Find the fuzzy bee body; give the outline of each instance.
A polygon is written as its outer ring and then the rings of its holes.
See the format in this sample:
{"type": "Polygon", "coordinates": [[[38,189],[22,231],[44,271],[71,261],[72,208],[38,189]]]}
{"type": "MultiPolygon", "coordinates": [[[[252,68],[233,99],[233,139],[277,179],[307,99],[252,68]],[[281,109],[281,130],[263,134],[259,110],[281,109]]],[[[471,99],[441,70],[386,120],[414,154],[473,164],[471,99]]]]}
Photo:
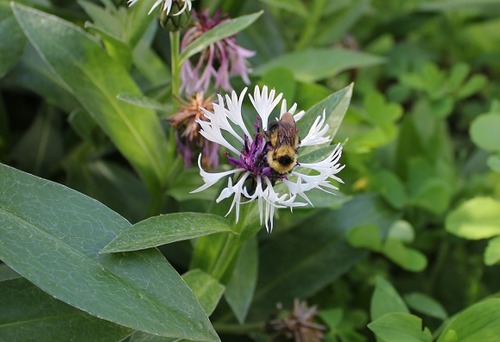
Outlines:
{"type": "Polygon", "coordinates": [[[297,153],[300,143],[298,133],[293,116],[289,113],[284,113],[281,118],[277,121],[270,123],[267,133],[267,139],[272,148],[267,154],[267,161],[270,167],[279,174],[285,174],[290,172],[294,168],[297,163],[297,153]]]}

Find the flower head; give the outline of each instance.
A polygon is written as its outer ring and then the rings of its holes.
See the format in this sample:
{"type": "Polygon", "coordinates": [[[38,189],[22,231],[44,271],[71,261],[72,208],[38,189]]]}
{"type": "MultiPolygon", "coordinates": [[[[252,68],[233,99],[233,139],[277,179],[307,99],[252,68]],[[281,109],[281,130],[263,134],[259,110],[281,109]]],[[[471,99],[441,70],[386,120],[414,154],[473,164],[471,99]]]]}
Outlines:
{"type": "MultiPolygon", "coordinates": [[[[292,116],[294,121],[298,121],[305,115],[304,110],[296,113],[297,105],[288,108],[282,94],[278,94],[264,86],[261,92],[257,85],[253,95],[249,96],[258,118],[250,131],[243,120],[242,105],[247,89],[245,88],[239,96],[233,91],[231,95],[222,96],[218,94],[218,104],[213,102],[213,111],[202,108],[207,121],[197,120],[201,127],[200,134],[208,140],[227,148],[228,161],[234,168],[228,171],[217,173],[206,172],[201,165],[201,154],[199,158],[200,175],[206,183],[192,192],[202,191],[227,177],[227,185],[221,192],[216,203],[232,196],[233,200],[228,214],[234,209],[238,221],[240,206],[256,200],[258,204],[261,224],[265,223],[266,229],[271,232],[275,210],[279,208],[293,208],[312,204],[306,194],[308,190],[317,189],[330,193],[337,189],[329,180],[343,181],[335,175],[345,167],[338,163],[343,149],[340,145],[333,147],[326,157],[314,163],[301,162],[300,148],[306,146],[329,144],[332,138],[327,135],[329,127],[326,122],[325,113],[317,118],[307,133],[298,144],[286,149],[284,153],[293,154],[283,160],[277,159],[284,164],[292,162],[285,172],[274,166],[271,161],[280,146],[286,145],[294,131],[284,132],[274,120],[269,119],[274,108],[281,102],[279,118],[292,116]],[[280,191],[277,187],[280,183],[284,185],[280,191]]],[[[300,131],[292,126],[296,134],[301,135],[300,131]]]]}
{"type": "MultiPolygon", "coordinates": [[[[232,75],[239,75],[245,83],[249,83],[248,73],[249,71],[248,63],[246,59],[253,56],[255,52],[240,47],[236,42],[235,36],[229,36],[212,44],[198,54],[183,63],[181,71],[182,82],[181,91],[185,91],[188,95],[194,92],[200,91],[207,92],[212,78],[214,79],[214,87],[223,89],[228,91],[232,90],[229,80],[232,75]]],[[[207,10],[200,13],[192,12],[196,23],[184,35],[181,42],[181,50],[184,50],[189,44],[214,27],[230,19],[222,16],[220,11],[216,12],[213,17],[210,17],[207,10]]]]}
{"type": "MultiPolygon", "coordinates": [[[[161,5],[161,11],[167,15],[178,16],[182,14],[186,10],[191,12],[192,5],[191,0],[156,0],[148,13],[148,14],[152,13],[154,9],[161,5]],[[175,13],[170,13],[175,6],[177,10],[175,13]]],[[[132,6],[139,0],[127,0],[127,5],[132,6]]]]}
{"type": "Polygon", "coordinates": [[[176,131],[176,140],[178,149],[182,156],[186,167],[192,166],[193,155],[197,155],[201,150],[203,153],[203,159],[202,163],[204,167],[210,169],[217,168],[218,164],[218,145],[211,141],[207,140],[199,134],[200,128],[198,121],[205,121],[207,120],[201,108],[206,108],[206,110],[214,110],[211,101],[211,97],[205,98],[203,93],[196,93],[189,101],[181,100],[181,104],[179,107],[179,111],[168,119],[170,124],[176,131]]]}

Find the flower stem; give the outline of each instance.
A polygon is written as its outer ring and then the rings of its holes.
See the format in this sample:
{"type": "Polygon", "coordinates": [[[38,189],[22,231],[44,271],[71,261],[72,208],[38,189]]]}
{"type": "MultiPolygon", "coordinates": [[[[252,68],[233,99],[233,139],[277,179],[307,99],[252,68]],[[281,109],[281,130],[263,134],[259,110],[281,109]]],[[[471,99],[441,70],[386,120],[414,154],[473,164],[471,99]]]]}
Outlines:
{"type": "Polygon", "coordinates": [[[177,97],[179,96],[180,86],[180,72],[181,68],[180,53],[180,35],[179,31],[170,32],[171,57],[171,68],[172,80],[171,84],[172,94],[172,103],[174,108],[176,108],[177,97]]]}
{"type": "Polygon", "coordinates": [[[220,251],[217,259],[212,269],[211,274],[213,278],[219,280],[223,277],[227,270],[229,266],[235,257],[241,245],[241,240],[240,242],[239,236],[232,234],[228,234],[220,251]]]}

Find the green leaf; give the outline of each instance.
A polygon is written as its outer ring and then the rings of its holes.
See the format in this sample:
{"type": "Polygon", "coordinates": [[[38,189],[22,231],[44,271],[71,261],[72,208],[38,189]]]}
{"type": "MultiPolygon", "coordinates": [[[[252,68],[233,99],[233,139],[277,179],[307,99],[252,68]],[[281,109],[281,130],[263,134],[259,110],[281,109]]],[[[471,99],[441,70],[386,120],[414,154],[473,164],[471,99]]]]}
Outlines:
{"type": "Polygon", "coordinates": [[[16,64],[23,52],[26,43],[26,39],[23,34],[13,15],[8,3],[4,2],[0,4],[0,41],[2,42],[0,45],[0,79],[16,64]]]}
{"type": "Polygon", "coordinates": [[[203,308],[205,312],[208,316],[214,311],[224,291],[224,286],[208,274],[198,269],[194,269],[189,271],[182,276],[186,283],[191,289],[203,308]]]}
{"type": "Polygon", "coordinates": [[[165,181],[167,144],[158,119],[153,111],[126,104],[116,98],[117,94],[123,93],[140,94],[140,90],[123,67],[109,57],[94,38],[72,24],[54,16],[16,3],[12,3],[14,13],[25,34],[41,56],[64,82],[85,109],[90,114],[142,177],[152,192],[158,191],[165,181]]]}
{"type": "Polygon", "coordinates": [[[252,238],[243,244],[230,279],[226,286],[226,290],[224,295],[226,300],[233,311],[240,324],[244,323],[247,314],[251,303],[257,282],[258,270],[258,246],[256,238],[252,238]]]}
{"type": "Polygon", "coordinates": [[[250,25],[262,15],[263,11],[251,14],[226,21],[216,26],[199,37],[186,47],[182,52],[180,56],[180,63],[181,63],[190,57],[206,48],[212,44],[222,39],[236,34],[250,25]]]}
{"type": "Polygon", "coordinates": [[[232,232],[231,224],[225,219],[217,215],[210,214],[182,212],[151,217],[135,224],[123,231],[100,251],[100,253],[110,253],[139,250],[158,246],[166,244],[221,232],[232,232]]]}
{"type": "Polygon", "coordinates": [[[376,277],[376,286],[374,292],[372,296],[370,308],[371,319],[374,321],[383,316],[389,313],[401,312],[402,313],[410,313],[406,305],[403,300],[391,284],[380,276],[376,277]]]}
{"type": "Polygon", "coordinates": [[[383,95],[378,92],[372,91],[365,96],[364,101],[364,106],[368,114],[368,117],[374,125],[382,125],[392,123],[399,119],[403,113],[403,108],[399,104],[386,101],[383,95]]]}
{"type": "MultiPolygon", "coordinates": [[[[333,141],[334,137],[341,124],[345,114],[349,106],[352,94],[353,84],[350,85],[332,94],[309,109],[301,120],[297,122],[297,126],[300,130],[301,134],[305,136],[318,116],[322,116],[324,111],[326,118],[326,122],[330,126],[327,133],[333,141]]],[[[300,151],[303,155],[315,147],[309,147],[300,151]]]]}
{"type": "Polygon", "coordinates": [[[448,319],[448,314],[441,304],[431,297],[425,294],[417,292],[413,292],[413,293],[403,296],[408,305],[413,309],[419,312],[427,315],[433,317],[443,320],[448,319]]]}
{"type": "Polygon", "coordinates": [[[139,107],[152,109],[156,111],[164,112],[168,113],[172,113],[172,107],[169,105],[163,104],[155,100],[150,98],[143,95],[131,94],[127,94],[117,94],[117,98],[125,102],[139,107]]]}
{"type": "Polygon", "coordinates": [[[500,135],[497,133],[500,129],[500,113],[489,113],[481,115],[475,119],[472,123],[470,127],[470,135],[473,142],[478,146],[484,149],[491,151],[500,151],[500,135]]]}
{"type": "Polygon", "coordinates": [[[368,324],[368,328],[373,331],[376,336],[384,341],[391,342],[403,341],[406,342],[429,342],[433,341],[432,335],[428,328],[423,328],[422,321],[419,317],[406,313],[389,313],[368,324]]]}
{"type": "Polygon", "coordinates": [[[498,236],[488,241],[488,244],[486,248],[484,256],[484,260],[485,264],[491,266],[499,262],[500,260],[500,236],[498,236]]]}
{"type": "Polygon", "coordinates": [[[393,223],[389,229],[387,237],[389,238],[393,238],[406,243],[410,243],[414,241],[415,235],[414,229],[409,222],[402,220],[398,220],[393,223]]]}
{"type": "Polygon", "coordinates": [[[257,67],[254,72],[257,75],[261,75],[271,69],[278,67],[285,67],[293,72],[296,80],[306,82],[313,82],[327,78],[333,77],[343,71],[351,69],[376,65],[380,64],[384,62],[384,58],[365,53],[339,49],[308,49],[289,53],[272,59],[272,60],[257,67]]]}
{"type": "Polygon", "coordinates": [[[62,302],[45,293],[25,279],[20,278],[12,280],[0,282],[0,290],[2,294],[2,301],[0,301],[0,336],[3,341],[31,341],[36,335],[36,341],[120,341],[131,334],[133,330],[99,319],[62,302]]]}
{"type": "Polygon", "coordinates": [[[0,282],[13,279],[21,278],[21,275],[20,275],[5,264],[3,263],[1,264],[0,265],[0,282]]]}
{"type": "Polygon", "coordinates": [[[453,317],[445,327],[440,336],[437,342],[444,342],[450,333],[456,336],[456,341],[465,342],[488,341],[495,341],[500,334],[500,312],[498,309],[500,305],[500,298],[490,298],[471,306],[453,317]]]}
{"type": "Polygon", "coordinates": [[[478,92],[487,85],[488,81],[488,79],[483,75],[474,75],[462,86],[457,94],[457,99],[462,99],[470,96],[478,92]]]}
{"type": "Polygon", "coordinates": [[[123,230],[131,226],[129,222],[97,201],[63,186],[25,173],[4,165],[0,165],[0,237],[0,259],[21,275],[52,296],[88,313],[124,326],[158,335],[204,341],[215,341],[219,340],[204,311],[184,282],[158,251],[154,249],[139,252],[108,255],[98,254],[103,246],[123,230]]]}
{"type": "Polygon", "coordinates": [[[393,238],[388,238],[385,242],[383,246],[383,253],[391,260],[395,263],[408,271],[417,272],[423,271],[427,265],[427,260],[424,254],[414,249],[405,246],[401,240],[393,238]]]}
{"type": "Polygon", "coordinates": [[[484,197],[476,197],[465,202],[447,215],[445,225],[447,231],[455,235],[471,240],[482,239],[500,235],[500,202],[492,198],[484,197]]]}

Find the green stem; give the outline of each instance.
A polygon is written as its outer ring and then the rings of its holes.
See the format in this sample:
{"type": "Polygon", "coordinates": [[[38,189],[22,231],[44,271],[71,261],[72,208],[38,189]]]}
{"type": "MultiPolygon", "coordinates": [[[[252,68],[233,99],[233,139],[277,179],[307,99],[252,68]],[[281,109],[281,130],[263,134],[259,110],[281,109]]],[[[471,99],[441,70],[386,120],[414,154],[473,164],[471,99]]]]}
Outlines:
{"type": "Polygon", "coordinates": [[[182,64],[180,58],[180,35],[179,31],[170,32],[171,57],[171,65],[172,81],[171,85],[172,91],[172,103],[174,108],[176,108],[177,98],[179,96],[180,84],[180,72],[182,64]]]}
{"type": "Polygon", "coordinates": [[[310,41],[314,34],[316,30],[317,25],[322,15],[324,7],[326,0],[315,0],[312,6],[312,12],[306,21],[306,24],[303,31],[301,36],[296,45],[297,50],[303,49],[310,41]]]}
{"type": "Polygon", "coordinates": [[[211,276],[218,280],[219,280],[223,277],[236,254],[241,244],[239,240],[239,236],[232,234],[228,234],[226,239],[215,263],[212,269],[211,276]]]}

